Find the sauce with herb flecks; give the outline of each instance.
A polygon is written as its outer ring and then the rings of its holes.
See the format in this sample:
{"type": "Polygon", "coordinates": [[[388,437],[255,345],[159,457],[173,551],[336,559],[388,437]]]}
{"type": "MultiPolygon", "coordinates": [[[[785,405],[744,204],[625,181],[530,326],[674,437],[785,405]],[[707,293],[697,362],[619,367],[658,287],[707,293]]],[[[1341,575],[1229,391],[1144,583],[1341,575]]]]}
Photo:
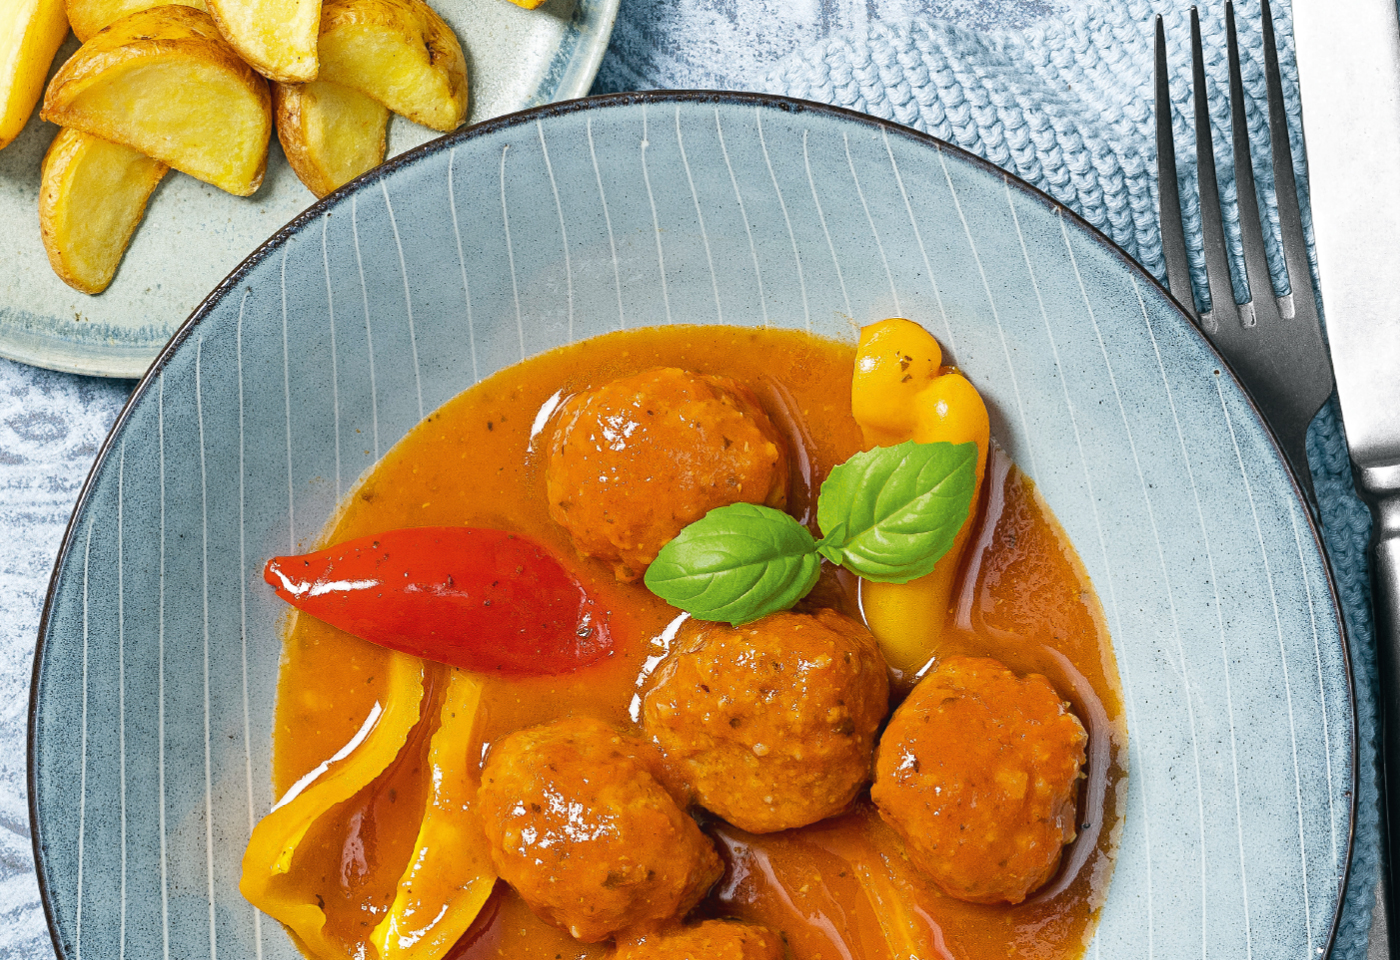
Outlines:
{"type": "MultiPolygon", "coordinates": [[[[1020,674],[1041,672],[1073,707],[1091,736],[1080,802],[1081,835],[1065,852],[1060,873],[1028,901],[1015,907],[969,904],[943,895],[901,856],[899,840],[864,801],[848,815],[787,833],[755,837],[719,822],[708,825],[729,868],[698,913],[760,920],[786,932],[794,960],[1077,957],[1085,950],[1107,891],[1125,810],[1127,737],[1116,664],[1097,598],[1078,559],[1029,479],[997,452],[993,459],[941,652],[995,657],[1020,674]]],[[[565,533],[549,519],[544,492],[544,455],[551,411],[570,394],[654,366],[673,366],[741,379],[754,389],[791,448],[794,483],[787,510],[805,521],[826,472],[862,446],[849,408],[853,346],[790,331],[675,326],[624,332],[561,348],[506,369],[455,398],[420,423],[360,482],[320,538],[323,545],[400,527],[469,525],[517,531],[536,539],[563,560],[609,614],[615,645],[611,657],[576,674],[487,680],[479,742],[463,746],[478,758],[487,744],[510,731],[572,713],[632,726],[637,690],[674,637],[676,612],[638,584],[618,584],[608,563],[579,558],[565,533]]],[[[391,770],[327,817],[300,851],[297,869],[319,879],[331,933],[346,945],[346,956],[374,956],[367,936],[388,908],[416,836],[424,799],[424,758],[445,670],[431,664],[424,720],[391,770]]],[[[274,789],[278,795],[352,739],[385,689],[387,652],[308,617],[292,615],[286,636],[274,735],[274,789]]],[[[503,883],[451,956],[456,960],[588,958],[607,956],[608,947],[582,945],[538,920],[503,883]]],[[[812,600],[859,616],[849,578],[827,571],[812,600]]]]}

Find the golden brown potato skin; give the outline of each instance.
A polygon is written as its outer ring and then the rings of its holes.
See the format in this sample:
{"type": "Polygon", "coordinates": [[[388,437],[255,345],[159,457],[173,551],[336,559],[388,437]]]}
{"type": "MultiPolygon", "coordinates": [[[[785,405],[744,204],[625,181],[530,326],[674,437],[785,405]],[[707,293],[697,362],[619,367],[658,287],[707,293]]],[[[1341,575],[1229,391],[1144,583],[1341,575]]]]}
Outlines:
{"type": "Polygon", "coordinates": [[[46,90],[41,115],[44,120],[129,147],[233,194],[246,197],[256,192],[264,176],[272,124],[271,98],[266,80],[243,61],[221,36],[209,13],[186,5],[168,4],[134,12],[94,35],[60,68],[46,90]]]}
{"type": "Polygon", "coordinates": [[[206,0],[130,0],[65,0],[64,4],[74,34],[80,42],[85,43],[98,32],[132,13],[173,2],[208,12],[206,0]]]}
{"type": "Polygon", "coordinates": [[[338,83],[361,92],[415,122],[443,132],[453,131],[465,121],[468,107],[468,78],[465,54],[454,31],[425,0],[328,0],[320,6],[319,79],[338,83]]]}
{"type": "Polygon", "coordinates": [[[905,838],[909,858],[951,896],[975,903],[1020,903],[1054,874],[1064,846],[1076,836],[1076,802],[1087,737],[1081,724],[1045,678],[1036,674],[1021,679],[996,660],[950,656],[939,663],[895,712],[879,743],[872,797],[884,819],[905,838]]]}
{"type": "Polygon", "coordinates": [[[770,928],[761,925],[722,920],[710,920],[692,927],[679,928],[628,940],[619,940],[613,960],[784,960],[786,949],[782,936],[770,928]]]}
{"type": "Polygon", "coordinates": [[[135,150],[65,127],[53,140],[42,164],[39,203],[40,232],[50,263],[59,278],[81,292],[92,295],[103,292],[111,282],[131,238],[142,219],[151,194],[168,171],[168,166],[135,150]]]}
{"type": "Polygon", "coordinates": [[[317,49],[322,5],[320,0],[208,0],[208,10],[229,43],[248,64],[271,81],[285,83],[305,83],[316,79],[318,71],[317,49]]]}
{"type": "Polygon", "coordinates": [[[318,197],[323,197],[381,163],[386,152],[389,111],[382,104],[355,90],[322,79],[302,84],[272,84],[272,90],[277,134],[290,166],[304,185],[318,197]]]}
{"type": "Polygon", "coordinates": [[[500,876],[509,882],[539,917],[562,928],[582,942],[599,942],[626,928],[652,928],[681,917],[696,904],[722,873],[722,864],[711,843],[653,775],[654,749],[592,718],[569,718],[513,733],[492,747],[482,773],[479,803],[492,860],[500,876]]]}
{"type": "Polygon", "coordinates": [[[619,581],[637,581],[661,548],[687,525],[722,505],[745,502],[783,508],[788,488],[787,450],[750,388],[731,378],[701,375],[673,368],[657,368],[617,380],[574,396],[563,407],[551,442],[546,478],[551,517],[569,531],[580,553],[612,562],[619,581]]]}
{"type": "Polygon", "coordinates": [[[8,0],[0,10],[0,67],[0,150],[15,139],[25,127],[43,91],[50,66],[68,32],[68,24],[62,0],[31,0],[25,3],[8,0]]]}
{"type": "Polygon", "coordinates": [[[694,790],[698,803],[744,830],[761,834],[806,825],[843,811],[870,779],[875,732],[888,710],[888,672],[872,636],[863,626],[829,609],[810,614],[783,612],[739,627],[707,622],[661,665],[643,700],[643,727],[694,790]]]}

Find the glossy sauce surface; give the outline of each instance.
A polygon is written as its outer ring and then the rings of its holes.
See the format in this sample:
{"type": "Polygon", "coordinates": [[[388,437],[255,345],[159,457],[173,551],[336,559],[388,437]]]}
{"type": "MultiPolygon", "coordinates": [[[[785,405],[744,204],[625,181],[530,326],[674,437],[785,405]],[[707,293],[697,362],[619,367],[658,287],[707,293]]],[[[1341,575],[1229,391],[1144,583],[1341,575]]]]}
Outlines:
{"type": "MultiPolygon", "coordinates": [[[[1074,957],[1083,952],[1107,889],[1126,797],[1126,736],[1116,668],[1097,600],[1079,562],[1032,486],[1002,455],[992,461],[943,652],[995,657],[1019,673],[1043,673],[1073,706],[1090,733],[1089,767],[1081,802],[1081,838],[1065,852],[1066,865],[1042,893],[1016,908],[976,906],[945,897],[908,867],[893,833],[864,805],[845,817],[784,834],[753,837],[719,822],[710,825],[730,868],[700,912],[760,919],[786,931],[795,960],[881,958],[918,957],[1074,957]]],[[[794,464],[789,511],[807,521],[822,477],[862,445],[850,412],[851,346],[785,331],[682,327],[638,330],[565,347],[505,370],[444,405],[399,443],[352,493],[321,539],[326,544],[398,527],[465,524],[523,532],[557,552],[608,610],[617,644],[609,660],[571,675],[490,680],[484,693],[479,754],[492,740],[512,730],[572,713],[632,725],[636,692],[675,637],[677,612],[638,585],[617,584],[608,564],[580,558],[547,513],[543,476],[550,414],[569,394],[662,364],[735,377],[750,383],[789,442],[794,464]]],[[[414,842],[423,803],[423,758],[431,723],[422,723],[394,768],[329,818],[297,867],[323,883],[329,927],[347,943],[347,954],[373,956],[373,947],[355,948],[383,915],[414,842]]],[[[385,652],[308,617],[293,616],[285,640],[274,742],[274,789],[279,794],[350,740],[384,690],[385,652]]],[[[452,957],[579,958],[605,956],[606,948],[582,946],[539,922],[503,884],[452,957]]],[[[851,580],[828,571],[814,597],[859,616],[851,580]]],[[[438,712],[425,700],[425,718],[438,712]]]]}

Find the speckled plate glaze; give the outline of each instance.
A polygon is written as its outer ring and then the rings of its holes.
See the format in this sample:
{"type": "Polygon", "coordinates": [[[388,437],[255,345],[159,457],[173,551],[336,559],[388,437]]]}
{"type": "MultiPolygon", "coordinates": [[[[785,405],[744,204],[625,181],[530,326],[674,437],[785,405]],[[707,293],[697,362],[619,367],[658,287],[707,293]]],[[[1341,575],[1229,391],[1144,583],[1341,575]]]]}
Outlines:
{"type": "MultiPolygon", "coordinates": [[[[290,169],[274,134],[265,181],[253,198],[238,198],[182,174],[172,174],[159,186],[112,285],[101,296],[87,296],[68,287],[52,271],[40,237],[37,209],[41,161],[58,128],[38,120],[38,110],[21,136],[0,153],[0,305],[0,356],[52,369],[103,376],[139,378],[180,324],[224,276],[270,235],[315,200],[290,169]]],[[[469,122],[477,122],[525,108],[586,95],[605,52],[620,0],[549,0],[531,12],[505,0],[431,0],[434,7],[454,28],[467,56],[470,82],[469,122]]],[[[400,117],[391,118],[387,156],[392,157],[439,135],[400,117]]],[[[71,35],[53,66],[55,71],[79,46],[71,35]]]]}
{"type": "Polygon", "coordinates": [[[1316,957],[1331,944],[1349,860],[1356,762],[1349,670],[1335,598],[1315,531],[1273,441],[1238,384],[1161,288],[1084,222],[994,167],[913,131],[827,107],[759,96],[660,93],[556,105],[497,120],[427,146],[302,214],[222,283],[163,352],[115,426],[76,509],[52,582],[37,654],[31,720],[31,798],[36,860],[55,941],[62,957],[295,957],[288,938],[238,896],[239,860],[252,823],[271,806],[269,759],[281,608],[258,576],[264,557],[307,547],[353,481],[424,415],[482,376],[556,345],[623,327],[674,322],[783,325],[853,339],[856,324],[893,314],[918,318],[939,336],[991,403],[994,434],[1034,478],[1076,545],[1107,611],[1131,730],[1131,779],[1118,865],[1091,957],[1316,957]]]}

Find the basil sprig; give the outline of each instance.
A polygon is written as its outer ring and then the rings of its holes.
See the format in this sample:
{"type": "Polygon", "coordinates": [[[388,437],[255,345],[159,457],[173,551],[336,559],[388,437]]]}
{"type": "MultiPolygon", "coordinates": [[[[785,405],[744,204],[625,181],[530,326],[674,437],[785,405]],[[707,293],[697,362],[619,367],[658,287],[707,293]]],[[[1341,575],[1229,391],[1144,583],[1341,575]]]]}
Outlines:
{"type": "Polygon", "coordinates": [[[794,604],[811,590],[818,578],[821,566],[816,541],[806,527],[784,512],[743,502],[711,510],[704,518],[689,525],[659,553],[646,572],[645,583],[659,597],[700,619],[741,623],[794,604]]]}
{"type": "Polygon", "coordinates": [[[741,624],[790,607],[809,592],[817,581],[822,556],[868,580],[901,583],[929,574],[949,549],[968,515],[975,487],[976,444],[922,443],[909,442],[859,453],[833,469],[821,488],[817,508],[817,521],[824,535],[819,542],[788,513],[743,502],[718,508],[685,528],[662,549],[645,574],[645,583],[656,595],[698,619],[741,624]]]}

